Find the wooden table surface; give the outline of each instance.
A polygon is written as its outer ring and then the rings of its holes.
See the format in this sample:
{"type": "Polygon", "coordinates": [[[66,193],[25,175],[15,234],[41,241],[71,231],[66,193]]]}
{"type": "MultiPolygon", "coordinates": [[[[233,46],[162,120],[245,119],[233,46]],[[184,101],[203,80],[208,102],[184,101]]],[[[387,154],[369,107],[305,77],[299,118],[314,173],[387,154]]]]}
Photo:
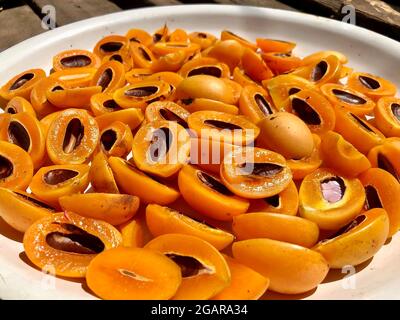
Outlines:
{"type": "Polygon", "coordinates": [[[19,42],[40,33],[47,31],[41,27],[41,21],[43,17],[42,8],[46,5],[53,5],[56,10],[56,26],[61,26],[73,22],[92,17],[128,9],[164,5],[181,5],[193,3],[203,3],[249,5],[300,11],[342,20],[346,13],[341,13],[344,6],[351,4],[356,8],[356,21],[357,25],[370,29],[400,41],[400,5],[397,0],[384,1],[372,0],[257,0],[183,0],[28,0],[24,1],[18,0],[0,0],[0,52],[19,42]]]}

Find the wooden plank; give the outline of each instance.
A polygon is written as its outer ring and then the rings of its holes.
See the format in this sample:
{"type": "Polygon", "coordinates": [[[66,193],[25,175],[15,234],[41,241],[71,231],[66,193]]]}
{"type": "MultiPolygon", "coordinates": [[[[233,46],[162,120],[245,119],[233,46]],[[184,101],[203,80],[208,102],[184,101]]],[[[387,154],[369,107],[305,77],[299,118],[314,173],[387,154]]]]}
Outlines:
{"type": "Polygon", "coordinates": [[[172,5],[178,5],[182,4],[182,2],[177,0],[147,0],[143,2],[146,2],[151,5],[159,6],[172,5]]]}
{"type": "Polygon", "coordinates": [[[388,4],[382,1],[370,0],[347,0],[347,4],[352,4],[356,9],[357,13],[359,13],[367,18],[385,23],[392,26],[399,27],[400,29],[400,12],[395,10],[388,4]]]}
{"type": "Polygon", "coordinates": [[[4,27],[0,29],[0,52],[18,43],[35,35],[45,31],[41,26],[41,21],[39,17],[33,12],[29,6],[25,5],[17,7],[0,11],[0,21],[3,21],[4,27]]]}
{"type": "Polygon", "coordinates": [[[53,5],[56,10],[56,25],[60,26],[77,21],[114,12],[120,11],[121,10],[118,6],[111,2],[107,0],[68,0],[70,1],[62,0],[32,0],[32,2],[38,9],[39,13],[41,12],[41,8],[46,5],[53,5]]]}
{"type": "Polygon", "coordinates": [[[244,5],[253,6],[266,7],[280,9],[291,10],[295,10],[293,7],[276,0],[214,0],[214,2],[222,4],[229,4],[244,5]]]}
{"type": "Polygon", "coordinates": [[[349,12],[342,13],[343,6],[348,5],[353,5],[356,13],[356,24],[358,25],[385,35],[400,41],[400,12],[391,7],[391,6],[383,1],[377,0],[304,0],[294,2],[290,0],[280,0],[283,2],[292,4],[294,6],[298,9],[306,12],[331,17],[340,20],[349,12]]]}

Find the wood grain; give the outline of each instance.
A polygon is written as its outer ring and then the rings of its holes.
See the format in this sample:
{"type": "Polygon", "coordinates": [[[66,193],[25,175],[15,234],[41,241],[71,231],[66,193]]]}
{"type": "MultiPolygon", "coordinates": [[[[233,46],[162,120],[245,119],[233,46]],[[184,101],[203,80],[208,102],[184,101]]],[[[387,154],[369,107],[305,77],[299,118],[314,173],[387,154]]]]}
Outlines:
{"type": "Polygon", "coordinates": [[[121,10],[118,6],[111,2],[107,0],[68,0],[70,1],[62,0],[32,0],[33,4],[36,5],[39,10],[46,5],[53,5],[56,10],[56,22],[57,26],[61,26],[77,21],[114,12],[120,11],[121,10]]]}
{"type": "Polygon", "coordinates": [[[279,1],[273,0],[214,0],[214,2],[222,4],[234,4],[254,6],[264,7],[280,9],[291,10],[295,10],[294,8],[290,6],[279,1]]]}
{"type": "Polygon", "coordinates": [[[346,5],[353,5],[356,13],[356,24],[358,25],[393,38],[400,41],[400,12],[395,9],[385,2],[378,0],[304,0],[300,1],[284,0],[280,0],[280,1],[291,4],[301,11],[331,17],[341,21],[347,13],[342,13],[342,8],[346,5]]]}
{"type": "Polygon", "coordinates": [[[39,17],[33,12],[28,5],[21,6],[0,11],[0,21],[6,22],[6,28],[0,28],[0,52],[18,43],[35,35],[45,31],[45,30],[41,28],[41,21],[39,17]]]}

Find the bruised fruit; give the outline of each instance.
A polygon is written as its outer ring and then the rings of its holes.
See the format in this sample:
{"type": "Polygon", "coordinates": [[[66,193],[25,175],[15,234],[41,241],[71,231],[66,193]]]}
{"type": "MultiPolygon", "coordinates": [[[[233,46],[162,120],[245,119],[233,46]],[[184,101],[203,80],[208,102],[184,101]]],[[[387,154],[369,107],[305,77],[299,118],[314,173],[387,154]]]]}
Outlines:
{"type": "Polygon", "coordinates": [[[105,221],[113,225],[118,225],[126,222],[135,215],[139,207],[140,199],[134,196],[123,194],[91,193],[84,194],[75,194],[63,196],[59,198],[60,207],[65,211],[69,211],[74,212],[82,216],[105,221]]]}

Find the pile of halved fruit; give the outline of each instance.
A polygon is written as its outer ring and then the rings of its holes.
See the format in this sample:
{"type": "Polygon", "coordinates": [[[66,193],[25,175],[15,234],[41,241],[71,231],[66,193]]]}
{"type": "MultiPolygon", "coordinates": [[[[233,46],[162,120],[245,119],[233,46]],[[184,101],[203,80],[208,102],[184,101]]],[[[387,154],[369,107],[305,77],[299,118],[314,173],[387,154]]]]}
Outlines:
{"type": "Polygon", "coordinates": [[[254,43],[228,31],[222,31],[219,38],[204,32],[188,33],[183,29],[169,30],[166,25],[153,34],[133,28],[125,35],[105,36],[92,50],[66,50],[53,57],[53,67],[47,75],[43,69],[30,69],[16,75],[0,88],[1,105],[4,111],[0,116],[0,216],[13,228],[24,233],[23,244],[27,256],[38,269],[53,270],[56,276],[85,278],[89,288],[99,297],[109,299],[259,299],[269,290],[284,294],[298,294],[313,290],[324,280],[330,268],[358,265],[370,259],[400,227],[400,99],[395,97],[397,87],[389,81],[375,75],[353,71],[348,65],[346,56],[336,51],[323,51],[301,58],[292,53],[296,43],[260,38],[254,43]]]}

